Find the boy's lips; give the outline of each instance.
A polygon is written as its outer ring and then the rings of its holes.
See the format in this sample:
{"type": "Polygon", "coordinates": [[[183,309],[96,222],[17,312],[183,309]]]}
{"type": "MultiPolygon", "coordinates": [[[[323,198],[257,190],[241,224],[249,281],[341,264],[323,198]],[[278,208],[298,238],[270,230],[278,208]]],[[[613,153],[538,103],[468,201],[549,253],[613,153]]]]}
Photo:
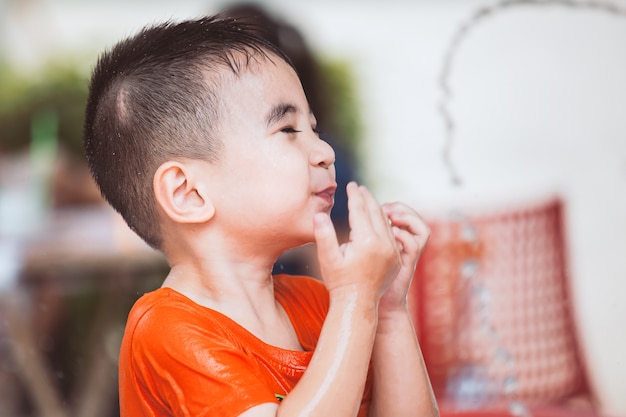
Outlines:
{"type": "Polygon", "coordinates": [[[321,191],[315,193],[315,195],[321,198],[327,202],[331,207],[334,203],[334,198],[337,186],[338,185],[334,184],[326,188],[321,191]]]}

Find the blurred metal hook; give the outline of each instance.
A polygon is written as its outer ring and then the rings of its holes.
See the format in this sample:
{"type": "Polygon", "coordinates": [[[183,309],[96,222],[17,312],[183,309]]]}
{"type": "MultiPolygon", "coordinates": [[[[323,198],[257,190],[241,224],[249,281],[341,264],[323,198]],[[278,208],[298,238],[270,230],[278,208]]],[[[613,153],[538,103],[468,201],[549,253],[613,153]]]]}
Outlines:
{"type": "Polygon", "coordinates": [[[462,181],[452,161],[451,156],[456,125],[449,106],[453,94],[449,83],[449,79],[453,68],[454,60],[462,42],[469,32],[483,20],[511,7],[522,6],[562,6],[572,8],[603,11],[617,16],[626,17],[626,9],[610,1],[600,0],[501,0],[490,6],[483,6],[479,8],[466,20],[459,25],[445,51],[442,67],[439,78],[439,84],[442,94],[438,108],[444,122],[445,134],[442,158],[451,178],[452,185],[461,187],[462,181]]]}

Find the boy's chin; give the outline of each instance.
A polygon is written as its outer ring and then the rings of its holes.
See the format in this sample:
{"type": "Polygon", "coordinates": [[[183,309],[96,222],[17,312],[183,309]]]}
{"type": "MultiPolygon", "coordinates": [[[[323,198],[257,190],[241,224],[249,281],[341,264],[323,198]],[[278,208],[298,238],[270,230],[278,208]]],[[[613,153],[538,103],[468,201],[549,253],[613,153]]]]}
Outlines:
{"type": "Polygon", "coordinates": [[[308,245],[315,243],[315,240],[313,236],[311,237],[306,239],[302,239],[298,241],[294,242],[290,249],[296,248],[308,245]]]}
{"type": "Polygon", "coordinates": [[[312,229],[311,232],[297,237],[292,241],[287,249],[288,250],[308,245],[314,243],[315,243],[315,239],[314,232],[312,229]]]}

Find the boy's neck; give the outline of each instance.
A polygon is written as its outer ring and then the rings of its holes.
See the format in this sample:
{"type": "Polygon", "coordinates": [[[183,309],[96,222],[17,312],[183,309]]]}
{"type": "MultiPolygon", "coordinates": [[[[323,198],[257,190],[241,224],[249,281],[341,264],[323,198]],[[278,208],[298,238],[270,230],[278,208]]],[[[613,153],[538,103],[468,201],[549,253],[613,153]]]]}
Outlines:
{"type": "Polygon", "coordinates": [[[203,230],[197,228],[190,233],[180,232],[169,235],[169,250],[165,250],[171,269],[162,286],[171,288],[200,305],[222,313],[268,344],[291,350],[301,350],[299,340],[287,314],[275,298],[273,281],[271,273],[274,263],[284,248],[269,244],[267,239],[261,242],[249,236],[238,236],[230,230],[225,231],[217,224],[213,223],[212,227],[203,230]]]}
{"type": "Polygon", "coordinates": [[[236,256],[230,256],[229,254],[209,252],[209,255],[203,258],[196,258],[192,261],[173,262],[170,271],[162,286],[167,286],[184,293],[190,293],[190,298],[202,305],[228,303],[230,299],[244,300],[249,298],[252,302],[257,299],[259,295],[267,292],[273,299],[273,286],[271,274],[273,261],[267,260],[243,260],[236,256]]]}
{"type": "Polygon", "coordinates": [[[174,265],[164,282],[162,286],[171,288],[200,305],[219,312],[237,323],[258,338],[268,344],[290,350],[302,350],[299,340],[287,314],[279,303],[275,300],[273,281],[270,270],[266,268],[258,268],[254,265],[240,265],[220,271],[216,268],[212,268],[213,272],[203,272],[187,265],[174,265]]]}

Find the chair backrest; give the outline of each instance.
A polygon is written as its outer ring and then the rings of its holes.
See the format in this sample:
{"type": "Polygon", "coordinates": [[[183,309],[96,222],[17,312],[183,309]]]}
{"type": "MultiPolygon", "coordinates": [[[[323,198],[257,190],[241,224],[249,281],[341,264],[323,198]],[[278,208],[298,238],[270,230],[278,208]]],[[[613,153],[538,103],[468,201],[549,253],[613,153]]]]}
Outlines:
{"type": "Polygon", "coordinates": [[[546,403],[561,399],[580,391],[585,387],[584,375],[579,357],[571,311],[565,242],[563,230],[563,202],[555,198],[529,206],[488,213],[460,215],[445,219],[430,219],[432,235],[419,263],[410,295],[410,302],[429,374],[438,398],[454,402],[461,409],[473,409],[496,403],[522,401],[529,404],[546,403]]]}

